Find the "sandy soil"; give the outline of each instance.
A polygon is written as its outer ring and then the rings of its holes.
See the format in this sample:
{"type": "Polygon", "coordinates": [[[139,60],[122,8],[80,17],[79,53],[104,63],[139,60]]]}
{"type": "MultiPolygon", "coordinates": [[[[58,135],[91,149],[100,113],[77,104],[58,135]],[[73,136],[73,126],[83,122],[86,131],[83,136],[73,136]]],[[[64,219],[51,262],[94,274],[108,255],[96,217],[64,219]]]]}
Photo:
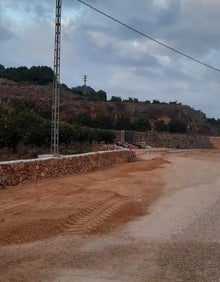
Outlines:
{"type": "Polygon", "coordinates": [[[150,161],[138,161],[134,163],[127,163],[102,171],[97,171],[92,173],[75,176],[60,177],[60,178],[41,181],[31,184],[21,185],[18,187],[0,191],[0,222],[1,226],[0,241],[1,245],[30,242],[52,237],[61,234],[69,234],[84,235],[94,233],[99,233],[108,232],[117,227],[122,223],[126,222],[146,213],[149,205],[159,196],[161,189],[161,183],[154,184],[152,180],[147,183],[143,180],[146,171],[151,171],[167,162],[160,157],[150,161]]]}
{"type": "Polygon", "coordinates": [[[106,170],[75,176],[68,176],[25,185],[0,191],[0,281],[146,281],[220,281],[220,226],[220,188],[220,151],[200,151],[167,153],[164,149],[153,152],[139,151],[139,158],[138,162],[122,164],[106,170]]]}

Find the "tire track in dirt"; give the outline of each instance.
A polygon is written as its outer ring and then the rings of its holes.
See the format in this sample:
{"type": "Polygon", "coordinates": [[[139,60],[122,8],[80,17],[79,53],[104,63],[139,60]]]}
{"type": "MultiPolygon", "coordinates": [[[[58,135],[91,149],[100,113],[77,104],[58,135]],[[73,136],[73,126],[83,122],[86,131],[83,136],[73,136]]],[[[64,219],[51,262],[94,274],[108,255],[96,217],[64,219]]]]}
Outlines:
{"type": "Polygon", "coordinates": [[[105,201],[101,201],[96,203],[90,207],[84,210],[77,214],[70,215],[65,223],[62,228],[63,232],[74,235],[83,235],[88,234],[96,230],[120,209],[125,205],[129,203],[129,199],[127,197],[113,196],[109,198],[108,197],[105,201]]]}

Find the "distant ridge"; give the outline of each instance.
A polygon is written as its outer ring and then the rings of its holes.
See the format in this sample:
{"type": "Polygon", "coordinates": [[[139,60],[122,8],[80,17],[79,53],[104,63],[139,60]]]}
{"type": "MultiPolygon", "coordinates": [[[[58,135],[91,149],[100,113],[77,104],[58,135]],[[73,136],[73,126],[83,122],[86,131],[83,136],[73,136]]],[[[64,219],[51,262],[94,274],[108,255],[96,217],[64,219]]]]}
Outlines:
{"type": "MultiPolygon", "coordinates": [[[[127,130],[133,130],[132,127],[139,131],[143,131],[147,130],[156,131],[170,131],[168,127],[171,122],[174,127],[174,133],[176,130],[177,125],[179,132],[183,132],[204,135],[220,136],[220,125],[213,123],[220,121],[216,120],[208,119],[203,112],[194,109],[189,106],[171,102],[169,103],[158,102],[156,103],[147,101],[145,102],[136,102],[127,100],[114,102],[112,101],[92,101],[89,94],[85,95],[79,94],[83,90],[83,86],[79,86],[72,89],[61,86],[60,109],[60,117],[61,121],[72,122],[77,119],[84,125],[95,126],[90,124],[96,119],[98,128],[108,129],[127,130]],[[79,118],[80,115],[84,115],[79,118]]],[[[10,106],[17,105],[23,103],[42,113],[44,117],[51,118],[51,101],[53,88],[53,84],[44,85],[40,85],[18,82],[18,83],[5,79],[0,78],[0,108],[10,106]]],[[[88,92],[93,94],[95,90],[87,85],[88,92]]]]}

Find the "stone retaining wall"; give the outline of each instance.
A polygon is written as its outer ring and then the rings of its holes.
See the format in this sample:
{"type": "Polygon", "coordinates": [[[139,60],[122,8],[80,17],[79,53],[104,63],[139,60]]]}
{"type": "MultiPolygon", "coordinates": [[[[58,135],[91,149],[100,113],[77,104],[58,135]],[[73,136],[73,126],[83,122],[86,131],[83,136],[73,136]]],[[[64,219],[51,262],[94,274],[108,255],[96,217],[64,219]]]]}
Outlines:
{"type": "MultiPolygon", "coordinates": [[[[125,142],[132,143],[136,143],[136,144],[144,142],[149,146],[154,147],[165,147],[169,148],[190,149],[211,149],[213,148],[213,144],[209,136],[203,136],[196,134],[181,134],[150,132],[140,132],[126,131],[125,134],[125,142]]],[[[120,141],[121,137],[121,133],[116,131],[117,141],[120,141]]]]}
{"type": "Polygon", "coordinates": [[[4,162],[0,162],[0,189],[5,187],[18,185],[18,184],[30,181],[35,181],[40,179],[57,177],[63,175],[68,175],[82,173],[98,169],[103,169],[122,162],[134,161],[136,156],[134,151],[124,150],[122,151],[110,151],[68,156],[64,156],[56,158],[53,157],[44,159],[40,159],[24,160],[4,162]]]}

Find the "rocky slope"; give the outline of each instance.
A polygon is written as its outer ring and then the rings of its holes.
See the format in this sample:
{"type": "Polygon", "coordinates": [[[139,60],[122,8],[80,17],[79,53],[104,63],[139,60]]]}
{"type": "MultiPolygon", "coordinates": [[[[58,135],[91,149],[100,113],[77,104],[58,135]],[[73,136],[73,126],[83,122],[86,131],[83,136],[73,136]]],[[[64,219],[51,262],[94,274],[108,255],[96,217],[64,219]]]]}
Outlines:
{"type": "MultiPolygon", "coordinates": [[[[123,115],[128,117],[132,120],[142,117],[148,118],[151,122],[155,122],[155,120],[164,120],[166,123],[173,119],[183,121],[187,126],[187,131],[201,134],[212,135],[217,135],[220,133],[219,129],[206,123],[206,115],[200,111],[196,111],[190,107],[176,104],[167,104],[163,103],[157,104],[148,104],[144,102],[135,103],[121,102],[97,102],[85,100],[78,100],[79,96],[68,89],[62,88],[61,90],[60,105],[60,114],[61,120],[68,120],[81,113],[88,113],[93,117],[102,114],[111,116],[115,119],[123,115]]],[[[43,86],[30,84],[21,84],[2,79],[0,79],[0,106],[3,107],[14,101],[24,101],[37,108],[43,112],[47,112],[50,116],[51,107],[52,85],[43,86]]]]}

